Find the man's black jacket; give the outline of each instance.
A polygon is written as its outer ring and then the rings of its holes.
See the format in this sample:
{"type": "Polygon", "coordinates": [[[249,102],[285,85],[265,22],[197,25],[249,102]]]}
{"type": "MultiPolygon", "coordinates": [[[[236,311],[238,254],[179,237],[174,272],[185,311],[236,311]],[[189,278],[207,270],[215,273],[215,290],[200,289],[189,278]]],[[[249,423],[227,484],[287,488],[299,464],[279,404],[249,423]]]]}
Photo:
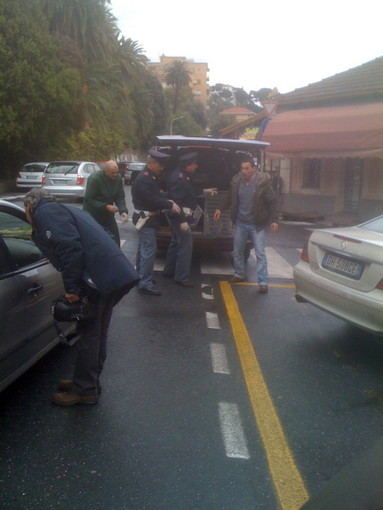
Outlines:
{"type": "Polygon", "coordinates": [[[128,291],[140,278],[133,267],[117,245],[98,223],[86,212],[73,207],[64,205],[49,199],[43,199],[33,210],[34,227],[33,232],[33,240],[56,269],[61,272],[66,293],[71,294],[80,294],[83,287],[90,277],[101,294],[105,295],[117,290],[126,289],[128,291]]]}

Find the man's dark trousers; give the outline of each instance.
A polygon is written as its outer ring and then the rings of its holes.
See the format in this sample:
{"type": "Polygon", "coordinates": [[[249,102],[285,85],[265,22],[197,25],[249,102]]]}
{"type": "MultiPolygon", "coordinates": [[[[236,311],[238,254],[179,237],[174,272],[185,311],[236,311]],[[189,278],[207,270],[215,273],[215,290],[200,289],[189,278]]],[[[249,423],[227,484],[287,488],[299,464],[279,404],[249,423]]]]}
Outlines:
{"type": "Polygon", "coordinates": [[[99,380],[106,357],[107,338],[108,330],[112,315],[113,308],[118,301],[120,296],[118,292],[114,292],[105,296],[98,295],[95,300],[96,309],[96,316],[94,319],[80,323],[80,331],[81,337],[77,344],[77,356],[75,364],[73,380],[73,391],[77,394],[82,396],[99,395],[101,386],[99,380]]]}

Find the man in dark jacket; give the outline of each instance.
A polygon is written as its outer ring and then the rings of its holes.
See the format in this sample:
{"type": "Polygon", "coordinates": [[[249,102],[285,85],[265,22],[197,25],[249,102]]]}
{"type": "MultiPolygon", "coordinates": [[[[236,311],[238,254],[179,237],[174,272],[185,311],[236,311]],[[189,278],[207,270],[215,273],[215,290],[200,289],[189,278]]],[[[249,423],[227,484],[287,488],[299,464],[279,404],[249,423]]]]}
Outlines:
{"type": "Polygon", "coordinates": [[[133,222],[139,232],[139,243],[136,260],[136,268],[140,277],[138,288],[140,293],[156,296],[160,296],[161,292],[154,287],[153,279],[153,271],[157,246],[157,230],[160,225],[160,214],[162,210],[170,210],[175,214],[180,213],[180,208],[171,200],[165,198],[161,192],[159,181],[159,176],[165,167],[165,163],[169,156],[156,150],[150,150],[146,167],[138,176],[134,181],[132,188],[132,197],[135,210],[133,217],[133,222]]]}
{"type": "Polygon", "coordinates": [[[81,337],[77,344],[77,357],[74,369],[73,379],[60,381],[58,388],[59,392],[53,395],[53,402],[58,405],[67,406],[78,404],[97,404],[101,389],[99,380],[105,359],[108,329],[114,307],[119,301],[138,281],[138,276],[133,267],[110,236],[88,213],[75,208],[58,203],[42,189],[34,189],[27,193],[24,201],[27,218],[32,227],[32,239],[56,269],[61,272],[65,291],[64,295],[69,304],[78,302],[86,296],[96,309],[95,319],[79,322],[81,337]]]}
{"type": "Polygon", "coordinates": [[[174,277],[176,284],[185,287],[194,287],[189,281],[193,247],[193,236],[190,225],[193,211],[197,208],[197,202],[196,197],[197,193],[196,188],[193,182],[193,174],[198,167],[197,160],[197,152],[183,154],[180,158],[179,165],[171,174],[168,183],[168,195],[170,199],[174,200],[181,209],[181,213],[176,215],[168,214],[168,219],[171,226],[172,236],[167,252],[166,260],[163,272],[164,277],[174,277]]]}
{"type": "Polygon", "coordinates": [[[85,193],[83,209],[89,212],[98,223],[112,235],[119,247],[120,245],[120,239],[118,227],[115,218],[115,214],[119,213],[123,222],[128,221],[128,210],[126,204],[122,178],[119,174],[117,162],[112,161],[107,161],[104,165],[102,170],[96,172],[89,176],[85,193]]]}
{"type": "Polygon", "coordinates": [[[256,267],[259,288],[259,292],[264,294],[268,292],[268,278],[267,261],[265,251],[265,239],[266,227],[270,224],[271,231],[275,233],[278,228],[276,209],[276,197],[268,174],[258,172],[252,157],[244,157],[241,162],[240,172],[233,177],[228,194],[219,208],[214,212],[214,220],[217,221],[220,217],[222,210],[231,208],[231,219],[234,225],[234,275],[230,282],[235,283],[243,281],[245,277],[245,250],[247,239],[251,238],[255,251],[257,260],[256,267]]]}

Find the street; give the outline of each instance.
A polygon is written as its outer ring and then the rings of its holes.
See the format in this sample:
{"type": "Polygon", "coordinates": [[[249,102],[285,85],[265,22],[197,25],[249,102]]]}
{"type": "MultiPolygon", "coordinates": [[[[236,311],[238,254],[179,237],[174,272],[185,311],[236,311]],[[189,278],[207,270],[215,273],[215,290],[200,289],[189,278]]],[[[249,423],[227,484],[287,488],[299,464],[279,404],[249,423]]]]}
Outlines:
{"type": "MultiPolygon", "coordinates": [[[[192,278],[195,288],[183,288],[161,275],[165,254],[160,252],[156,262],[156,286],[163,292],[161,297],[142,295],[134,289],[116,306],[110,330],[108,357],[102,377],[102,395],[98,405],[61,408],[49,403],[58,380],[70,376],[75,349],[59,345],[0,395],[0,508],[14,510],[298,510],[308,497],[318,491],[340,470],[383,434],[383,346],[374,341],[372,337],[309,305],[295,302],[292,268],[297,262],[306,237],[315,225],[284,222],[276,234],[267,234],[267,253],[271,280],[268,295],[260,295],[256,284],[255,259],[252,252],[247,267],[247,282],[233,285],[226,283],[232,272],[230,253],[197,253],[193,260],[192,278]]],[[[134,263],[138,234],[130,222],[119,226],[124,254],[134,263]]],[[[129,206],[130,188],[125,186],[129,206]]]]}

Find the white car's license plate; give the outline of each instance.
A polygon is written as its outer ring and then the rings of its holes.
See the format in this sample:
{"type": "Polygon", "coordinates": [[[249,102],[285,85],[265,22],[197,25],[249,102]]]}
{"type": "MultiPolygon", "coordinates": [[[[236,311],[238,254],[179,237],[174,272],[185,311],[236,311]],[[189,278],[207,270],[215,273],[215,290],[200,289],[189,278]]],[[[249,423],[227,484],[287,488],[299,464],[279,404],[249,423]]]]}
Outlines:
{"type": "Polygon", "coordinates": [[[323,259],[322,264],[323,267],[329,270],[357,280],[361,277],[363,271],[364,265],[358,262],[335,255],[330,253],[326,253],[323,259]]]}
{"type": "Polygon", "coordinates": [[[30,180],[34,179],[38,179],[34,176],[32,175],[28,175],[27,174],[26,179],[30,179],[30,180]]]}

